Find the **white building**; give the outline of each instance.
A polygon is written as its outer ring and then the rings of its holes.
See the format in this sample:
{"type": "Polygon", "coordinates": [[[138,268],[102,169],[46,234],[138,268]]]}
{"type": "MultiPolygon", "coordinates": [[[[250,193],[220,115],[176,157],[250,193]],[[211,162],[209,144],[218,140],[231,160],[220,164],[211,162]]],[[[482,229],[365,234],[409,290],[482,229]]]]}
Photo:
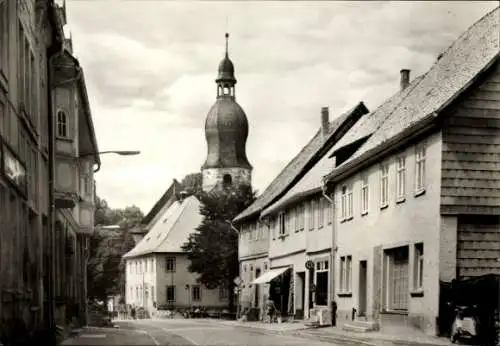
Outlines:
{"type": "Polygon", "coordinates": [[[125,254],[126,266],[126,303],[138,307],[143,307],[150,312],[157,310],[176,309],[182,309],[194,306],[202,306],[208,309],[213,308],[224,308],[228,306],[228,291],[221,289],[208,289],[197,283],[197,274],[189,272],[188,267],[190,262],[181,247],[188,240],[188,236],[195,230],[202,221],[202,217],[199,213],[200,201],[194,196],[183,198],[177,196],[172,190],[171,198],[165,198],[166,209],[159,207],[159,213],[153,217],[153,222],[149,231],[129,253],[125,254]]]}
{"type": "MultiPolygon", "coordinates": [[[[287,300],[289,312],[296,318],[312,318],[315,322],[317,316],[329,317],[316,321],[323,324],[328,324],[330,320],[330,303],[332,299],[333,282],[331,249],[333,241],[332,237],[333,233],[332,223],[333,207],[328,196],[323,195],[321,188],[321,180],[323,176],[331,171],[334,166],[334,159],[330,157],[330,152],[335,143],[369,110],[361,103],[354,108],[329,122],[328,108],[324,107],[322,111],[322,127],[317,135],[322,145],[317,148],[316,157],[316,162],[312,168],[299,173],[300,180],[285,193],[282,197],[272,204],[261,213],[261,217],[268,221],[270,226],[269,249],[268,256],[272,270],[279,268],[287,268],[291,272],[287,274],[290,281],[287,300]],[[307,261],[311,267],[306,269],[307,261]]],[[[265,278],[255,279],[253,283],[273,280],[270,274],[265,278]]]]}

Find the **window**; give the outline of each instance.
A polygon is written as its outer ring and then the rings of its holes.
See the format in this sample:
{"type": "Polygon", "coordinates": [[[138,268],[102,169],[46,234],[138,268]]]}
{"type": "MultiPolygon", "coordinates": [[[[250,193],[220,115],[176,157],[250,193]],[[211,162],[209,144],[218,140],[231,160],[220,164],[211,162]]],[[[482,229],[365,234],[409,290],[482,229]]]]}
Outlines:
{"type": "Polygon", "coordinates": [[[8,1],[1,1],[0,4],[0,75],[3,75],[4,78],[7,78],[8,63],[8,1]]]}
{"type": "Polygon", "coordinates": [[[424,146],[423,146],[416,148],[416,153],[415,157],[416,161],[415,186],[415,191],[417,194],[423,192],[425,188],[425,167],[426,151],[424,146]]]}
{"type": "Polygon", "coordinates": [[[175,286],[171,285],[168,285],[166,288],[167,303],[168,302],[175,302],[175,286]]]}
{"type": "Polygon", "coordinates": [[[341,221],[349,220],[352,219],[353,215],[353,202],[352,189],[350,189],[346,186],[342,186],[341,203],[341,221]]]}
{"type": "Polygon", "coordinates": [[[165,271],[168,272],[175,272],[176,268],[176,258],[174,257],[166,257],[165,260],[165,271]]]}
{"type": "Polygon", "coordinates": [[[382,164],[380,168],[381,173],[380,178],[380,206],[385,208],[388,204],[388,173],[389,169],[388,164],[382,164]]]}
{"type": "Polygon", "coordinates": [[[305,227],[305,211],[304,204],[301,204],[297,206],[297,217],[298,231],[303,231],[305,227]]]}
{"type": "Polygon", "coordinates": [[[341,256],[340,259],[340,276],[339,280],[340,284],[339,291],[343,293],[350,293],[351,291],[351,284],[352,262],[352,256],[341,256]]]}
{"type": "Polygon", "coordinates": [[[317,203],[318,205],[318,214],[317,212],[318,220],[318,228],[322,228],[324,225],[324,215],[325,205],[325,201],[323,198],[319,198],[317,203]]]}
{"type": "Polygon", "coordinates": [[[403,201],[405,197],[405,177],[406,167],[405,163],[406,161],[404,156],[401,156],[396,159],[397,166],[396,164],[397,169],[396,182],[396,190],[397,196],[396,194],[397,201],[403,201]]]}
{"type": "Polygon", "coordinates": [[[316,206],[316,202],[315,200],[311,200],[310,202],[309,211],[309,230],[313,230],[315,227],[315,220],[316,206]]]}
{"type": "Polygon", "coordinates": [[[328,305],[328,292],[329,264],[328,260],[321,260],[316,262],[315,283],[316,287],[315,296],[315,303],[318,305],[324,306],[328,305]]]}
{"type": "Polygon", "coordinates": [[[286,228],[287,226],[286,218],[286,214],[283,212],[281,212],[278,217],[279,221],[279,236],[283,236],[288,233],[286,228]]]}
{"type": "Polygon", "coordinates": [[[367,177],[366,175],[362,177],[361,194],[360,198],[361,200],[361,214],[364,215],[368,213],[369,199],[369,198],[368,175],[367,177]]]}
{"type": "Polygon", "coordinates": [[[61,110],[57,112],[57,136],[63,138],[68,138],[69,134],[68,127],[68,118],[65,112],[61,110]]]}
{"type": "Polygon", "coordinates": [[[401,247],[385,250],[385,299],[386,303],[385,306],[388,311],[407,311],[408,307],[408,300],[409,292],[408,288],[409,284],[408,279],[409,279],[408,272],[408,246],[403,246],[401,247]]]}
{"type": "Polygon", "coordinates": [[[423,281],[424,259],[424,248],[423,243],[418,243],[420,244],[415,244],[415,249],[414,272],[414,289],[419,291],[423,289],[423,281]]]}
{"type": "Polygon", "coordinates": [[[151,298],[154,303],[155,300],[155,286],[151,286],[151,298]]]}
{"type": "Polygon", "coordinates": [[[219,289],[219,298],[220,300],[224,300],[228,299],[229,293],[227,288],[223,286],[220,286],[219,289]]]}
{"type": "Polygon", "coordinates": [[[330,202],[331,201],[327,201],[327,203],[325,205],[326,211],[327,223],[330,224],[332,223],[333,219],[333,208],[330,202]]]}
{"type": "Polygon", "coordinates": [[[196,286],[192,286],[192,300],[193,302],[197,302],[201,301],[201,286],[197,285],[196,286]]]}
{"type": "Polygon", "coordinates": [[[148,270],[148,260],[146,260],[145,263],[145,271],[147,274],[148,270]]]}

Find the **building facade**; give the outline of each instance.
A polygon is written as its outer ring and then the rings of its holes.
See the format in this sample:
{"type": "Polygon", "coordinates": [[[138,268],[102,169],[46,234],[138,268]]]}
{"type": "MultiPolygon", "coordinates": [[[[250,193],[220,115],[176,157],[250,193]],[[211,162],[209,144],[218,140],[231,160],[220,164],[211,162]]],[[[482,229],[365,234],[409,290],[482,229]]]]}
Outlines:
{"type": "Polygon", "coordinates": [[[499,274],[500,208],[498,192],[500,188],[498,158],[500,134],[499,51],[499,11],[498,7],[472,26],[443,53],[428,72],[409,83],[409,70],[402,70],[401,91],[367,116],[362,130],[354,129],[335,149],[337,167],[327,176],[328,188],[335,194],[335,246],[336,297],[338,304],[338,318],[347,325],[363,320],[382,329],[396,324],[419,329],[429,334],[439,334],[438,326],[443,313],[443,293],[440,283],[487,274],[499,274]]]}
{"type": "MultiPolygon", "coordinates": [[[[172,188],[171,197],[165,199],[165,207],[157,208],[160,210],[156,216],[151,217],[152,223],[148,232],[129,253],[125,254],[126,266],[126,303],[131,306],[142,307],[153,316],[157,310],[172,310],[185,309],[197,306],[209,309],[220,309],[227,308],[229,301],[228,290],[222,288],[208,289],[196,282],[198,274],[189,272],[188,267],[190,263],[186,253],[182,252],[182,245],[187,241],[189,236],[202,221],[202,217],[199,213],[200,201],[194,196],[175,195],[172,188]]],[[[178,184],[175,180],[173,185],[178,184]]]]}
{"type": "Polygon", "coordinates": [[[57,10],[53,1],[25,1],[3,0],[0,4],[0,133],[1,139],[0,210],[0,341],[29,336],[26,330],[33,331],[47,328],[47,318],[49,313],[47,291],[43,284],[47,282],[47,275],[50,259],[43,251],[48,231],[49,201],[49,150],[51,139],[48,127],[51,103],[49,96],[49,66],[51,54],[61,48],[63,39],[62,25],[58,21],[57,10]]]}
{"type": "MultiPolygon", "coordinates": [[[[330,123],[328,109],[323,107],[321,115],[321,128],[297,155],[257,198],[255,202],[236,217],[233,221],[240,229],[239,249],[240,275],[242,282],[240,289],[240,305],[244,308],[256,310],[252,315],[262,317],[263,305],[266,300],[271,297],[284,315],[292,315],[302,318],[310,316],[306,303],[314,300],[308,293],[304,299],[306,284],[309,288],[309,281],[306,281],[305,263],[310,256],[316,258],[330,257],[331,241],[325,242],[321,235],[317,237],[305,235],[301,232],[295,233],[295,227],[305,229],[305,223],[295,221],[305,218],[306,209],[301,209],[302,198],[308,201],[321,192],[320,186],[321,176],[314,180],[319,190],[313,192],[308,190],[313,196],[305,195],[293,189],[306,176],[335,143],[368,110],[362,103],[330,123]],[[283,268],[290,268],[295,264],[294,275],[283,268]],[[298,203],[296,208],[287,209],[290,204],[298,203]],[[271,256],[270,249],[274,252],[271,256]]],[[[310,213],[313,219],[326,217],[324,212],[316,214],[310,213]]],[[[325,206],[322,198],[317,198],[321,206],[321,212],[325,206]]],[[[324,271],[325,263],[320,265],[319,271],[324,271]]],[[[332,233],[320,231],[329,237],[332,233]]],[[[323,280],[323,273],[318,280],[323,280]]],[[[310,178],[305,179],[309,184],[310,178]]],[[[332,163],[328,168],[334,167],[332,163]]],[[[309,225],[313,226],[312,220],[309,225]]]]}
{"type": "MultiPolygon", "coordinates": [[[[268,257],[272,268],[287,268],[291,273],[283,273],[288,275],[290,283],[286,300],[288,304],[287,311],[297,319],[307,319],[322,324],[330,324],[330,307],[333,296],[332,249],[333,239],[333,206],[331,198],[323,193],[321,189],[321,178],[331,170],[335,163],[335,159],[330,157],[332,147],[360,118],[368,112],[364,104],[360,103],[354,108],[330,122],[328,108],[323,106],[321,114],[321,133],[323,144],[318,150],[319,159],[312,168],[305,173],[296,184],[289,189],[282,197],[272,204],[261,213],[261,217],[268,221],[270,236],[270,241],[268,257]]],[[[269,276],[266,280],[275,280],[269,276]]],[[[277,279],[283,281],[283,277],[277,279]]]]}

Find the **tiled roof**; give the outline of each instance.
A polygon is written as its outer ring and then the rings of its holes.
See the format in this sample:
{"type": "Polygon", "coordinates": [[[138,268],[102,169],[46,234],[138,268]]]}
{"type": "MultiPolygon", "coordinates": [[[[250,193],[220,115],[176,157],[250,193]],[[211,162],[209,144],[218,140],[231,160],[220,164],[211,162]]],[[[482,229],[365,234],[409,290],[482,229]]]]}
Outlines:
{"type": "Polygon", "coordinates": [[[496,8],[473,25],[454,42],[434,64],[431,68],[413,88],[409,91],[395,108],[389,112],[378,128],[364,144],[350,158],[327,176],[331,178],[362,161],[398,135],[424,121],[430,116],[436,115],[452,102],[474,82],[476,78],[497,60],[500,52],[499,44],[500,30],[500,9],[496,8]]]}
{"type": "Polygon", "coordinates": [[[317,158],[318,151],[331,139],[342,124],[354,113],[361,110],[367,112],[366,108],[362,102],[354,107],[354,108],[331,121],[329,125],[329,133],[326,140],[324,138],[320,129],[314,136],[292,160],[288,164],[268,186],[261,195],[257,197],[256,201],[234,219],[235,223],[258,213],[272,203],[278,198],[298,179],[300,179],[300,175],[305,173],[304,168],[312,161],[317,158]]]}
{"type": "Polygon", "coordinates": [[[131,251],[124,255],[125,258],[135,257],[152,253],[182,252],[181,246],[188,240],[189,234],[193,233],[202,221],[202,217],[199,212],[200,206],[199,200],[194,196],[190,196],[181,201],[175,201],[169,208],[165,210],[163,214],[154,224],[151,229],[131,251]]]}
{"type": "Polygon", "coordinates": [[[271,214],[283,209],[287,206],[300,199],[311,194],[321,191],[322,179],[325,175],[332,171],[335,165],[335,158],[331,158],[329,157],[333,150],[329,150],[316,164],[312,169],[308,171],[304,177],[295,185],[291,189],[287,191],[285,195],[260,213],[263,216],[271,214]]]}
{"type": "Polygon", "coordinates": [[[162,196],[155,204],[145,217],[142,219],[141,224],[146,225],[159,213],[167,201],[176,193],[180,192],[182,189],[182,185],[174,178],[172,183],[167,190],[162,196]]]}
{"type": "Polygon", "coordinates": [[[412,81],[409,86],[402,90],[400,90],[391,97],[385,101],[377,108],[372,112],[364,116],[357,122],[353,126],[334,146],[333,153],[339,149],[371,135],[383,122],[387,117],[402,101],[417,84],[422,80],[423,76],[419,76],[412,81]]]}

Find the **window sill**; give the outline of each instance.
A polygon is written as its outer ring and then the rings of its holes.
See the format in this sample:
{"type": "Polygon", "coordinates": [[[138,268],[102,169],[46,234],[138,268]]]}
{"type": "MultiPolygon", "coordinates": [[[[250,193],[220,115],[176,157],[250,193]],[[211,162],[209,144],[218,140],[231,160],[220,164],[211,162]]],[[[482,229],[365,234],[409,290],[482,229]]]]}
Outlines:
{"type": "Polygon", "coordinates": [[[341,292],[337,293],[337,296],[340,297],[352,297],[352,292],[341,292]]]}
{"type": "Polygon", "coordinates": [[[342,223],[347,222],[353,219],[353,216],[348,217],[343,219],[342,218],[340,222],[342,223]]]}
{"type": "Polygon", "coordinates": [[[421,289],[417,290],[415,290],[411,292],[410,291],[410,296],[413,297],[423,297],[424,295],[424,291],[421,289]]]}
{"type": "Polygon", "coordinates": [[[73,142],[73,139],[68,138],[66,137],[56,136],[56,139],[59,140],[71,143],[73,142]]]}
{"type": "Polygon", "coordinates": [[[405,202],[406,198],[404,197],[398,197],[396,201],[397,204],[400,204],[405,202]]]}
{"type": "Polygon", "coordinates": [[[388,203],[381,205],[380,208],[382,210],[388,208],[389,204],[388,206],[388,203]]]}
{"type": "Polygon", "coordinates": [[[391,310],[387,310],[385,308],[382,312],[383,314],[402,315],[408,315],[408,311],[403,311],[391,310]]]}
{"type": "Polygon", "coordinates": [[[417,197],[425,194],[425,188],[421,188],[423,189],[416,190],[414,194],[415,197],[417,197]]]}

